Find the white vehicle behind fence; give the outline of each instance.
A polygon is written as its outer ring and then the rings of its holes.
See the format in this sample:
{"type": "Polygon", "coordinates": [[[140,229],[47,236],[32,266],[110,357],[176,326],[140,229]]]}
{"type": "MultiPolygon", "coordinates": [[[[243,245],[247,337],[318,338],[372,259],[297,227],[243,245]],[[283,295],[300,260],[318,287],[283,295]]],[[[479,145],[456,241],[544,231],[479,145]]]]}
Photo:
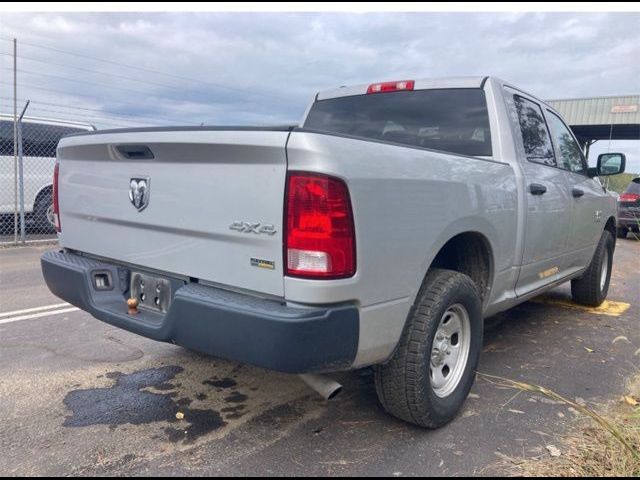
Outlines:
{"type": "MultiPolygon", "coordinates": [[[[22,119],[22,138],[24,201],[24,214],[37,229],[54,231],[52,212],[52,178],[56,155],[56,147],[61,138],[70,134],[96,130],[90,125],[62,120],[28,117],[22,119]]],[[[0,114],[0,216],[13,215],[16,210],[15,186],[20,187],[20,179],[16,180],[16,170],[14,166],[14,123],[12,115],[0,114]]],[[[21,207],[19,198],[16,206],[19,212],[21,207]]]]}

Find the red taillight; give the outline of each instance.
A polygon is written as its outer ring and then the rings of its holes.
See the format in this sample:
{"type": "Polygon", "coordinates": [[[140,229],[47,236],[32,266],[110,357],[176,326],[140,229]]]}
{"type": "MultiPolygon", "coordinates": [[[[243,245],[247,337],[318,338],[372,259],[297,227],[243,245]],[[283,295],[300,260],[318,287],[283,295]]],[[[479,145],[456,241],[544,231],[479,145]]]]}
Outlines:
{"type": "Polygon", "coordinates": [[[60,163],[56,162],[54,167],[52,195],[53,199],[53,215],[54,219],[55,227],[58,232],[61,232],[61,227],[59,209],[59,202],[58,198],[59,188],[59,164],[60,163]]]}
{"type": "Polygon", "coordinates": [[[285,247],[286,275],[299,277],[333,279],[353,276],[356,270],[355,237],[353,218],[348,189],[344,182],[334,177],[313,173],[291,172],[288,177],[285,219],[286,219],[285,247]]]}
{"type": "Polygon", "coordinates": [[[620,195],[619,200],[621,202],[635,202],[639,200],[640,200],[640,194],[628,193],[624,193],[620,195]]]}
{"type": "Polygon", "coordinates": [[[367,94],[381,93],[397,91],[414,90],[414,80],[404,80],[402,81],[398,81],[378,83],[370,85],[367,90],[367,94]]]}

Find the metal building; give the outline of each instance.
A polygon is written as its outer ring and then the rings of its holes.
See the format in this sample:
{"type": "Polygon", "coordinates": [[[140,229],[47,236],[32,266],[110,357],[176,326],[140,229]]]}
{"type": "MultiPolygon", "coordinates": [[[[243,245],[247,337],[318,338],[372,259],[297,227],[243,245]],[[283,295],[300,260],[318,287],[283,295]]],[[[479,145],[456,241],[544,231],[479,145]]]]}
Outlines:
{"type": "Polygon", "coordinates": [[[640,95],[629,95],[625,96],[614,96],[583,98],[550,100],[546,102],[558,111],[569,125],[587,152],[591,144],[598,140],[640,140],[640,95]]]}

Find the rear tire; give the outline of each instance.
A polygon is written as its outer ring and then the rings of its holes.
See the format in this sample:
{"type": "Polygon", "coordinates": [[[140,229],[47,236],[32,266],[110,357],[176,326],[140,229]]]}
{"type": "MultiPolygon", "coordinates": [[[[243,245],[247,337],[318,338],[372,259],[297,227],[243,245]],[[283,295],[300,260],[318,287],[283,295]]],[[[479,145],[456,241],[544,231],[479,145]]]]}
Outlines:
{"type": "Polygon", "coordinates": [[[466,275],[451,270],[433,269],[428,272],[409,317],[396,351],[387,363],[375,367],[375,383],[380,402],[387,412],[405,421],[427,428],[437,428],[451,421],[460,410],[473,384],[482,346],[483,331],[482,303],[475,283],[466,275]]]}
{"type": "Polygon", "coordinates": [[[614,246],[614,240],[612,235],[609,231],[605,230],[602,235],[591,262],[584,274],[579,278],[571,281],[571,289],[573,301],[580,304],[588,306],[596,307],[601,305],[607,297],[611,276],[614,246]]]}
{"type": "Polygon", "coordinates": [[[55,233],[55,226],[53,218],[53,199],[51,190],[47,190],[38,197],[34,210],[33,221],[37,230],[47,233],[55,233]]]}
{"type": "Polygon", "coordinates": [[[617,237],[617,238],[624,239],[627,237],[628,232],[628,228],[626,227],[620,227],[616,229],[617,237]]]}

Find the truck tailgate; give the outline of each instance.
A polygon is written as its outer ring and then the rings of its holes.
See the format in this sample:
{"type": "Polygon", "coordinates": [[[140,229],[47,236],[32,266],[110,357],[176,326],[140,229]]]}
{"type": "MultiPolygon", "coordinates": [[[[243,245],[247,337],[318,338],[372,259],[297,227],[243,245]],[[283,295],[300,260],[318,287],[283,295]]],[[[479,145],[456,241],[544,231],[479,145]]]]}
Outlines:
{"type": "Polygon", "coordinates": [[[58,148],[59,169],[60,240],[63,247],[146,268],[276,296],[283,296],[282,231],[288,129],[145,129],[74,136],[63,139],[58,148]],[[147,181],[147,205],[129,198],[140,179],[147,181]]]}

